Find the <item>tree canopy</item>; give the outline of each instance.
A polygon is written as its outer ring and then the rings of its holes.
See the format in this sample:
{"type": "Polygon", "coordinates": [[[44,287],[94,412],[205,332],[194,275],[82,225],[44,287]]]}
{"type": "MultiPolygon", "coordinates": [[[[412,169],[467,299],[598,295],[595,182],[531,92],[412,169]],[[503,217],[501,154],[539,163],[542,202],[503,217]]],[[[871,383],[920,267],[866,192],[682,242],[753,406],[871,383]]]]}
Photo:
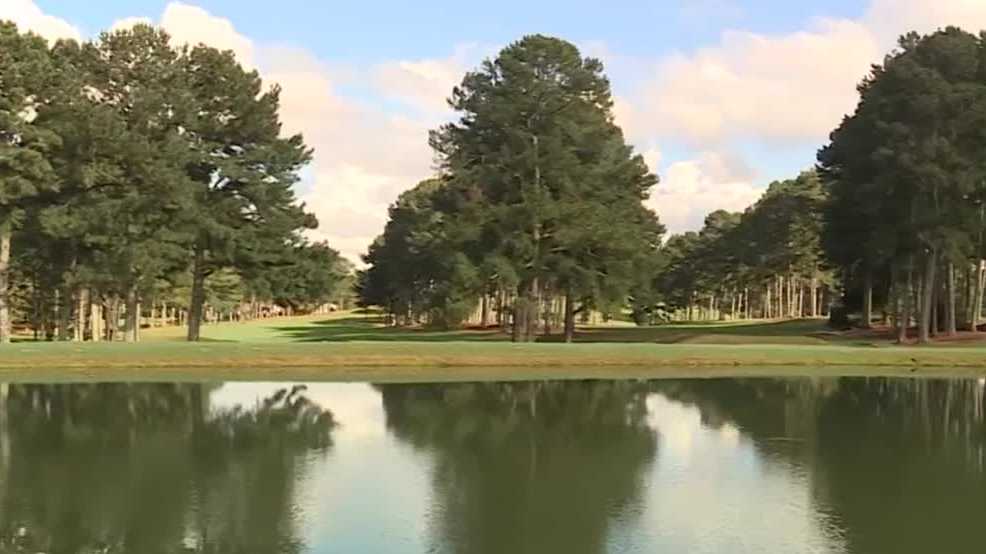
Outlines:
{"type": "Polygon", "coordinates": [[[337,297],[351,267],[329,245],[309,242],[302,233],[318,224],[294,195],[299,171],[312,157],[301,136],[284,135],[279,117],[279,88],[265,85],[256,72],[244,69],[231,53],[204,46],[176,47],[165,32],[145,25],[106,33],[91,42],[60,41],[50,47],[43,39],[2,22],[0,34],[0,341],[10,341],[13,320],[44,337],[66,339],[138,339],[142,315],[188,323],[188,340],[198,340],[203,319],[256,316],[261,301],[278,305],[277,312],[310,310],[337,297]],[[122,336],[116,327],[124,319],[122,336]]]}
{"type": "Polygon", "coordinates": [[[431,133],[431,143],[440,161],[440,176],[404,195],[391,209],[391,222],[365,258],[370,267],[363,278],[363,301],[384,304],[401,320],[427,319],[444,325],[459,323],[480,302],[485,326],[493,303],[503,324],[510,320],[514,341],[533,341],[540,320],[549,328],[559,303],[563,304],[563,325],[570,339],[578,311],[610,302],[622,303],[632,285],[635,265],[658,247],[664,228],[642,202],[657,180],[613,123],[611,90],[599,60],[582,57],[574,45],[558,39],[533,34],[506,47],[496,56],[465,76],[448,101],[460,118],[431,133]]]}
{"type": "Polygon", "coordinates": [[[913,315],[918,322],[918,340],[926,343],[944,320],[948,333],[955,333],[958,318],[956,267],[966,276],[968,302],[962,311],[972,330],[978,325],[982,301],[982,204],[984,196],[983,126],[986,110],[986,48],[983,39],[953,27],[923,37],[913,33],[900,38],[899,47],[860,84],[860,103],[832,134],[830,143],[819,152],[819,162],[830,199],[826,212],[826,246],[831,258],[849,278],[862,283],[867,326],[874,287],[883,289],[897,321],[900,340],[904,340],[913,315]]]}

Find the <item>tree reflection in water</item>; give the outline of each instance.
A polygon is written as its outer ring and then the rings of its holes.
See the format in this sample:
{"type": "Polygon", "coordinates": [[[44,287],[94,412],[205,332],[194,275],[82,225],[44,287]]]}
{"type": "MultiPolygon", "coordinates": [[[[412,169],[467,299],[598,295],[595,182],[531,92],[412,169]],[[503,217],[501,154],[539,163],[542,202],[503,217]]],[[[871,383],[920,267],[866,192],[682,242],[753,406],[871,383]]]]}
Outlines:
{"type": "Polygon", "coordinates": [[[752,440],[766,462],[780,458],[793,463],[809,476],[816,504],[837,519],[851,552],[872,553],[935,552],[975,552],[982,551],[981,522],[986,520],[986,390],[983,380],[863,379],[669,381],[655,383],[655,388],[667,397],[699,407],[704,423],[715,428],[729,422],[752,440]]]}
{"type": "Polygon", "coordinates": [[[208,404],[209,384],[73,384],[69,385],[4,385],[0,400],[0,552],[100,553],[131,552],[150,553],[199,552],[298,552],[303,549],[291,513],[291,497],[306,453],[324,451],[331,445],[332,415],[307,400],[303,386],[282,390],[250,409],[210,411],[208,404]]]}
{"type": "Polygon", "coordinates": [[[429,520],[433,552],[492,553],[596,553],[606,551],[607,532],[612,525],[632,519],[642,510],[639,494],[646,471],[656,454],[657,437],[647,423],[647,384],[631,382],[544,382],[435,385],[381,385],[388,428],[399,438],[434,455],[434,516],[429,520]]]}
{"type": "Polygon", "coordinates": [[[389,551],[419,551],[418,533],[435,553],[587,553],[633,551],[683,551],[731,544],[735,551],[792,551],[791,545],[815,545],[817,552],[905,553],[982,551],[980,524],[986,517],[986,388],[980,380],[857,379],[723,380],[638,382],[555,382],[377,386],[383,401],[365,387],[312,395],[342,411],[367,433],[333,433],[333,416],[307,400],[305,388],[283,389],[250,409],[214,410],[209,403],[214,385],[0,385],[0,551],[61,553],[294,552],[347,544],[353,552],[387,543],[389,551]],[[430,484],[400,488],[426,466],[430,469],[430,484]],[[336,497],[306,504],[300,482],[309,490],[336,497]],[[392,541],[374,541],[383,520],[391,521],[392,541]],[[333,435],[343,451],[312,466],[332,445],[333,435]],[[810,543],[821,523],[834,541],[810,543]],[[350,394],[366,394],[354,406],[344,404],[350,394]],[[430,504],[391,502],[402,495],[430,504]],[[325,519],[349,509],[356,517],[325,519]],[[723,478],[736,486],[716,489],[723,478]],[[658,452],[659,431],[667,438],[658,452]],[[374,518],[376,505],[387,518],[374,518]]]}

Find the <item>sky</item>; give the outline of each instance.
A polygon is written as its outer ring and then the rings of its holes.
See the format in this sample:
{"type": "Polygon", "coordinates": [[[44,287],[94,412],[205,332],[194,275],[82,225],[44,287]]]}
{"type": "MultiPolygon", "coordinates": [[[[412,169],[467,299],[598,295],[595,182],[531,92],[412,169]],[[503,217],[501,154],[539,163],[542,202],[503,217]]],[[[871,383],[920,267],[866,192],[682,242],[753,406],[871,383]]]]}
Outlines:
{"type": "Polygon", "coordinates": [[[614,88],[616,121],[661,180],[647,201],[672,233],[700,229],[705,215],[716,209],[741,210],[756,201],[771,181],[795,176],[814,164],[816,151],[858,100],[855,85],[893,46],[899,34],[954,25],[976,32],[986,28],[986,0],[608,0],[500,0],[483,4],[439,0],[396,1],[226,0],[0,0],[0,16],[53,40],[58,38],[93,39],[101,32],[142,22],[163,26],[177,43],[203,43],[234,51],[245,66],[257,69],[267,83],[281,85],[284,132],[302,132],[316,156],[303,173],[297,194],[321,221],[312,238],[326,240],[354,262],[385,226],[388,206],[403,192],[434,173],[434,157],[427,144],[427,132],[453,117],[444,100],[465,73],[525,34],[549,34],[574,42],[584,54],[602,59],[614,88]]]}

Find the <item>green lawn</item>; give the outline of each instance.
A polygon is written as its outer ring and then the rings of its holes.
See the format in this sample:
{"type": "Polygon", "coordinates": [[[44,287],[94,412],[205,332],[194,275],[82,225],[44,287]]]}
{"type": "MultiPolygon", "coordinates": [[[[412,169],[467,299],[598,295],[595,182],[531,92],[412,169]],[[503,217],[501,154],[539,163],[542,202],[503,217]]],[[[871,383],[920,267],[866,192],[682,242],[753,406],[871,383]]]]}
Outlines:
{"type": "MultiPolygon", "coordinates": [[[[203,340],[272,343],[339,342],[368,341],[378,342],[506,342],[510,337],[495,330],[463,330],[445,331],[414,328],[397,328],[385,326],[378,315],[343,312],[338,314],[277,319],[244,323],[225,323],[203,327],[203,340]]],[[[619,322],[605,325],[581,327],[577,336],[577,343],[654,343],[669,344],[678,343],[701,344],[810,344],[819,345],[850,340],[829,332],[823,320],[797,320],[772,322],[721,322],[678,324],[654,327],[639,327],[619,322]]],[[[184,339],[184,328],[145,329],[142,339],[146,341],[180,341],[184,339]]],[[[540,342],[561,342],[561,336],[541,337],[540,342]]]]}
{"type": "Polygon", "coordinates": [[[980,341],[959,347],[894,347],[885,341],[856,339],[828,332],[822,322],[811,320],[784,322],[695,324],[645,328],[616,325],[580,329],[579,344],[512,344],[498,331],[436,331],[387,328],[374,316],[347,313],[330,316],[287,318],[247,323],[227,323],[205,327],[201,344],[184,343],[179,328],[146,329],[140,344],[16,343],[0,350],[0,380],[293,380],[424,381],[487,379],[574,378],[620,378],[807,375],[986,375],[986,347],[980,341]]]}
{"type": "MultiPolygon", "coordinates": [[[[384,325],[379,315],[353,312],[342,312],[336,314],[263,320],[244,323],[222,323],[203,327],[202,338],[207,341],[266,343],[347,342],[360,341],[387,341],[439,342],[460,341],[502,341],[508,338],[495,331],[438,331],[389,327],[384,325]]],[[[166,341],[184,341],[185,328],[170,327],[170,328],[145,329],[141,339],[149,342],[166,341]]]]}

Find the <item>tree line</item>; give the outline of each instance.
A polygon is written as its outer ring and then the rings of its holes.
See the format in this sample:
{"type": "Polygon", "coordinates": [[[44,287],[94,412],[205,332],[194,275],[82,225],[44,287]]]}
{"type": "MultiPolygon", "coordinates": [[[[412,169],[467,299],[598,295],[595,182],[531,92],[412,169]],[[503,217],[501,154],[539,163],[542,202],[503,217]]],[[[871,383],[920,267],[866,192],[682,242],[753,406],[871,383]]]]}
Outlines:
{"type": "Polygon", "coordinates": [[[860,102],[818,153],[818,165],[793,179],[772,183],[758,202],[742,213],[712,212],[701,230],[665,238],[657,216],[641,204],[658,179],[626,143],[613,120],[611,91],[600,61],[583,57],[572,44],[536,34],[512,44],[465,76],[448,101],[460,119],[431,133],[440,173],[402,195],[390,210],[389,223],[368,252],[358,285],[361,302],[385,307],[396,324],[458,325],[471,318],[484,326],[500,324],[519,341],[560,328],[571,341],[577,316],[594,310],[615,317],[625,313],[641,326],[671,320],[817,317],[827,315],[845,325],[854,310],[862,327],[871,328],[878,310],[903,343],[914,325],[921,343],[937,333],[955,334],[962,325],[975,332],[981,322],[986,268],[986,163],[986,38],[951,27],[929,35],[908,34],[859,84],[860,102]]]}
{"type": "Polygon", "coordinates": [[[826,197],[823,185],[816,172],[808,171],[794,179],[774,182],[754,205],[740,214],[719,210],[707,215],[702,230],[671,236],[654,261],[650,281],[635,291],[629,302],[634,321],[640,324],[653,324],[668,320],[775,319],[823,316],[836,291],[834,276],[827,267],[821,242],[822,212],[826,197]]]}
{"type": "Polygon", "coordinates": [[[299,172],[313,155],[300,135],[285,136],[279,117],[279,88],[265,86],[256,72],[243,69],[232,53],[204,46],[174,46],[166,33],[145,25],[107,33],[90,42],[62,40],[51,45],[36,35],[20,32],[13,23],[0,22],[0,342],[10,342],[14,325],[33,330],[35,337],[83,340],[138,340],[142,316],[188,326],[188,340],[198,340],[203,321],[310,309],[339,295],[349,269],[339,254],[326,244],[307,242],[302,233],[318,224],[294,195],[299,172]]]}

